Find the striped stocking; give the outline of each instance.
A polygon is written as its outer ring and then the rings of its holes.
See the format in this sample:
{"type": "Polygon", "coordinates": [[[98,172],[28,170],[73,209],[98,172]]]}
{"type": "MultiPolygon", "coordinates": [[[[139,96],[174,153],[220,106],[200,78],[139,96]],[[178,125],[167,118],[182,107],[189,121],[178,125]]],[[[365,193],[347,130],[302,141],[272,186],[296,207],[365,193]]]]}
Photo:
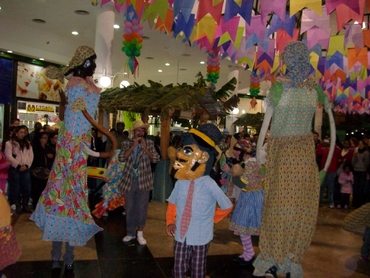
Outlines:
{"type": "Polygon", "coordinates": [[[248,261],[252,259],[255,254],[252,243],[252,240],[250,235],[240,235],[241,240],[243,247],[243,253],[241,257],[243,257],[245,261],[248,261]]]}

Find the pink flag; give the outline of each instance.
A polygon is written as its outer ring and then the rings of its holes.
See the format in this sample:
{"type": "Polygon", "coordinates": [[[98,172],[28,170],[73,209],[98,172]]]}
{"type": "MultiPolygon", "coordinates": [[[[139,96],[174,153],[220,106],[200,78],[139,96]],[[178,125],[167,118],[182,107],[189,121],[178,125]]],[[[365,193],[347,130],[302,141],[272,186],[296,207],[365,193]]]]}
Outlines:
{"type": "Polygon", "coordinates": [[[261,18],[262,22],[266,25],[268,16],[271,12],[274,12],[283,22],[285,21],[286,9],[286,4],[287,0],[261,0],[260,2],[261,18]]]}
{"type": "Polygon", "coordinates": [[[300,34],[304,33],[304,32],[313,27],[319,27],[319,28],[324,30],[328,33],[330,33],[330,17],[326,12],[325,7],[323,7],[322,16],[319,15],[315,12],[309,9],[304,9],[302,13],[301,25],[301,29],[300,34]]]}
{"type": "Polygon", "coordinates": [[[330,38],[330,29],[329,27],[329,32],[327,32],[324,30],[317,27],[313,27],[315,28],[312,28],[307,31],[307,46],[309,50],[317,44],[319,44],[321,45],[323,49],[328,49],[329,42],[330,38]]]}

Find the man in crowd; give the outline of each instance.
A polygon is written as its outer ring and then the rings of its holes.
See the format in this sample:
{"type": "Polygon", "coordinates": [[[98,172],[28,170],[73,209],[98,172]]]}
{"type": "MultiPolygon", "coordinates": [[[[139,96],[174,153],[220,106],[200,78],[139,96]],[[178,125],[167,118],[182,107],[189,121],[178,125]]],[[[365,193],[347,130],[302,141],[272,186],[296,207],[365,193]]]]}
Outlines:
{"type": "Polygon", "coordinates": [[[130,244],[136,237],[140,245],[146,245],[146,241],[143,235],[143,229],[146,224],[148,206],[149,202],[149,193],[153,188],[153,176],[151,168],[151,163],[156,163],[160,160],[159,155],[155,148],[153,141],[144,137],[150,124],[144,123],[140,120],[134,121],[133,130],[133,138],[130,140],[124,140],[121,146],[121,150],[118,157],[120,162],[125,162],[125,166],[123,172],[123,178],[117,189],[123,193],[124,193],[126,204],[126,226],[127,234],[123,239],[124,244],[130,244]]]}

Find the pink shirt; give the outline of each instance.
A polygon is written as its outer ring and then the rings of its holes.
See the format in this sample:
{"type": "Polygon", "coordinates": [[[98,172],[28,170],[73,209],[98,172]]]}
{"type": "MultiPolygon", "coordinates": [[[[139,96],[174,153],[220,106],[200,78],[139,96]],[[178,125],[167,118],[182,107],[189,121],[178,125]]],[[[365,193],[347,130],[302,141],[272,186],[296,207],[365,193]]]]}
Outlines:
{"type": "Polygon", "coordinates": [[[5,154],[0,151],[0,179],[7,179],[8,177],[8,171],[9,165],[7,164],[5,154]]]}
{"type": "Polygon", "coordinates": [[[349,174],[343,172],[339,175],[338,182],[341,186],[341,193],[352,194],[353,190],[352,188],[353,180],[353,175],[351,171],[349,174]]]}

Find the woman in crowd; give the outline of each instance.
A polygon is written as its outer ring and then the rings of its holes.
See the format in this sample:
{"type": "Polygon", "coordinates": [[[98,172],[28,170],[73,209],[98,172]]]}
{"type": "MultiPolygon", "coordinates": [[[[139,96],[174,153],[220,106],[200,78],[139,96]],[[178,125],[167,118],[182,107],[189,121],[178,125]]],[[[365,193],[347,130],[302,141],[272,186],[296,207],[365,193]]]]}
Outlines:
{"type": "Polygon", "coordinates": [[[11,162],[11,165],[8,172],[9,178],[9,187],[8,194],[10,205],[15,205],[16,212],[20,214],[22,210],[25,212],[30,213],[31,211],[28,206],[30,196],[31,188],[30,168],[34,157],[31,144],[27,138],[27,128],[24,126],[19,126],[14,129],[11,140],[6,142],[5,153],[6,159],[11,162]]]}
{"type": "Polygon", "coordinates": [[[369,168],[370,162],[370,154],[368,150],[366,145],[363,140],[359,140],[358,147],[354,152],[352,160],[353,172],[354,179],[353,190],[353,195],[352,204],[354,208],[358,208],[364,204],[366,198],[365,193],[365,189],[367,181],[367,172],[369,168]]]}
{"type": "Polygon", "coordinates": [[[31,168],[31,182],[32,186],[31,191],[32,202],[33,208],[36,208],[39,198],[43,190],[45,189],[52,165],[53,159],[54,161],[54,156],[51,149],[47,146],[48,138],[48,134],[44,132],[37,132],[37,141],[33,144],[33,148],[34,158],[31,168]]]}

